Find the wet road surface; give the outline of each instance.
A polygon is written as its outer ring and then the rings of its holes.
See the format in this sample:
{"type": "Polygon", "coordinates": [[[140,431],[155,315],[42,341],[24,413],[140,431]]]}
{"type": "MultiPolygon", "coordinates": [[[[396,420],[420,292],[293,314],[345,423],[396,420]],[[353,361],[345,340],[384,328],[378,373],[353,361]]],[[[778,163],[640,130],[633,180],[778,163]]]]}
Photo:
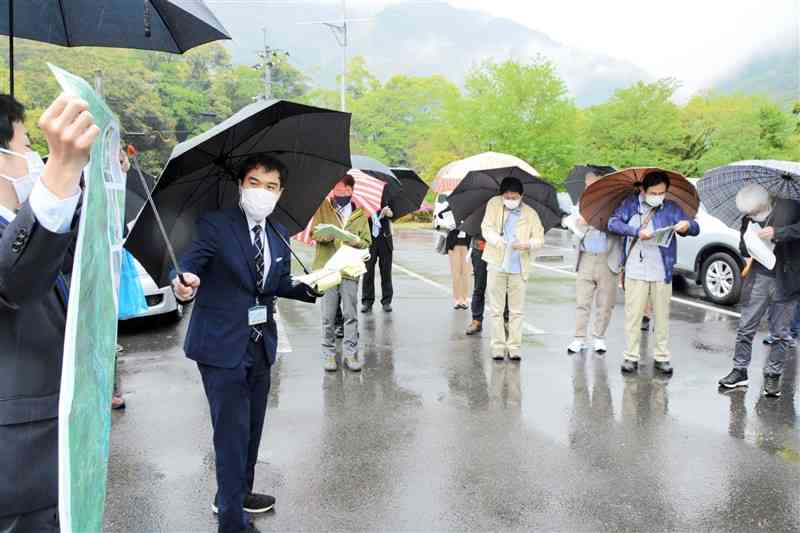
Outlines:
{"type": "MultiPolygon", "coordinates": [[[[451,309],[447,257],[435,255],[429,232],[405,231],[396,240],[394,313],[386,314],[376,305],[372,314],[360,316],[361,345],[367,361],[363,373],[323,373],[320,360],[320,320],[318,306],[280,301],[280,358],[273,369],[269,411],[256,474],[256,489],[277,496],[276,512],[256,517],[256,526],[265,531],[713,531],[800,531],[800,422],[796,390],[797,358],[794,352],[787,363],[781,399],[760,398],[760,369],[767,352],[756,337],[750,390],[719,394],[715,382],[729,371],[737,321],[730,313],[673,302],[670,331],[675,375],[670,381],[653,376],[651,358],[644,357],[637,377],[620,375],[623,311],[620,298],[609,329],[607,355],[567,355],[565,348],[574,334],[574,279],[567,271],[572,255],[553,240],[529,281],[522,363],[490,361],[487,336],[471,338],[463,334],[471,314],[451,309]]],[[[113,416],[105,530],[113,532],[216,532],[210,504],[216,489],[208,409],[196,367],[181,350],[188,319],[177,325],[140,324],[125,328],[119,339],[126,349],[120,363],[128,409],[113,416]]]]}

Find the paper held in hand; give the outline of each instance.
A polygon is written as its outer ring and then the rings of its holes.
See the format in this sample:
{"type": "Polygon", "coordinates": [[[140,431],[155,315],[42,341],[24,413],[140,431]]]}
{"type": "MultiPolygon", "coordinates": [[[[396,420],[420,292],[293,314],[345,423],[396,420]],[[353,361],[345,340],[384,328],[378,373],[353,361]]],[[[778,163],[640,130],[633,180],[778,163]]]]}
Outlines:
{"type": "Polygon", "coordinates": [[[743,237],[747,250],[751,257],[765,267],[770,270],[774,268],[776,261],[776,257],[773,251],[771,244],[760,238],[758,234],[762,227],[757,223],[751,221],[743,237]]]}
{"type": "Polygon", "coordinates": [[[318,224],[314,229],[314,235],[318,238],[332,238],[349,243],[359,243],[361,240],[358,236],[335,225],[331,224],[318,224]]]}
{"type": "Polygon", "coordinates": [[[657,245],[661,247],[668,247],[674,237],[674,226],[670,226],[663,228],[659,229],[654,232],[654,236],[652,242],[657,245]]]}
{"type": "Polygon", "coordinates": [[[584,237],[588,229],[588,226],[584,226],[578,223],[578,216],[574,214],[565,217],[562,221],[563,226],[565,227],[573,233],[580,239],[584,237]]]}
{"type": "Polygon", "coordinates": [[[342,274],[355,279],[366,272],[366,262],[369,258],[369,249],[357,249],[343,244],[330,259],[323,268],[307,275],[293,278],[295,281],[309,285],[317,291],[322,293],[331,288],[338,286],[342,280],[342,274]]]}

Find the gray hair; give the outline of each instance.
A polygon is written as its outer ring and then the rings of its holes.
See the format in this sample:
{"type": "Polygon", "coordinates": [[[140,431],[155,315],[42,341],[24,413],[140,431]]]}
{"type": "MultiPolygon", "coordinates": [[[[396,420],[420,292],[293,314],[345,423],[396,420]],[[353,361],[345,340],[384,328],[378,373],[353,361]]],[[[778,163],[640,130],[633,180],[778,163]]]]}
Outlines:
{"type": "Polygon", "coordinates": [[[756,184],[749,184],[739,190],[736,196],[736,205],[739,211],[744,214],[753,214],[770,209],[772,206],[773,201],[768,191],[760,185],[756,184]]]}

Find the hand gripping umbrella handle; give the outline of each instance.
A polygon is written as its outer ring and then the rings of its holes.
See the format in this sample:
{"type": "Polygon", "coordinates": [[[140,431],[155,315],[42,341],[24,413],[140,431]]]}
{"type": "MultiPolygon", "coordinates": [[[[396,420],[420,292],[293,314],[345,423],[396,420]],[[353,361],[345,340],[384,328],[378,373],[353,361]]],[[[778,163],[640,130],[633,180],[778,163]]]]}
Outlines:
{"type": "Polygon", "coordinates": [[[159,213],[156,207],[146,180],[140,168],[137,151],[132,146],[128,146],[128,154],[133,161],[134,167],[140,179],[148,202],[152,210],[161,234],[163,238],[171,261],[174,269],[178,277],[183,285],[188,287],[189,285],[186,280],[176,258],[175,253],[167,234],[159,213]]]}

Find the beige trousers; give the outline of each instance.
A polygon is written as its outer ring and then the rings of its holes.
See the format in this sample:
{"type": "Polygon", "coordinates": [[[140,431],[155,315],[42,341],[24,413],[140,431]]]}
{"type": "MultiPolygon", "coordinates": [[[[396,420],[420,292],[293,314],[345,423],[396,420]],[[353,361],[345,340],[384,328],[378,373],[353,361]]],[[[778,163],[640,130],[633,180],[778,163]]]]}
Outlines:
{"type": "Polygon", "coordinates": [[[576,339],[583,339],[587,337],[592,307],[595,302],[595,314],[592,331],[594,338],[599,339],[604,339],[616,300],[618,277],[608,266],[608,255],[583,253],[580,261],[576,285],[576,339]]]}
{"type": "Polygon", "coordinates": [[[668,332],[670,308],[670,301],[672,294],[672,284],[661,282],[648,282],[630,279],[626,279],[625,298],[625,322],[627,345],[625,359],[636,361],[640,360],[641,323],[648,302],[652,304],[653,312],[655,344],[654,357],[655,361],[668,361],[670,357],[668,342],[668,332]]]}
{"type": "Polygon", "coordinates": [[[467,262],[467,257],[469,249],[465,246],[456,246],[448,252],[450,264],[453,288],[453,297],[456,302],[464,302],[469,298],[470,292],[469,290],[470,278],[472,274],[471,269],[471,264],[467,262]]]}
{"type": "Polygon", "coordinates": [[[488,273],[487,291],[489,295],[489,318],[491,330],[491,356],[519,355],[521,349],[523,313],[526,293],[526,283],[521,274],[510,274],[497,272],[490,269],[488,273]],[[507,334],[503,317],[507,297],[508,301],[509,315],[508,333],[507,334]]]}

